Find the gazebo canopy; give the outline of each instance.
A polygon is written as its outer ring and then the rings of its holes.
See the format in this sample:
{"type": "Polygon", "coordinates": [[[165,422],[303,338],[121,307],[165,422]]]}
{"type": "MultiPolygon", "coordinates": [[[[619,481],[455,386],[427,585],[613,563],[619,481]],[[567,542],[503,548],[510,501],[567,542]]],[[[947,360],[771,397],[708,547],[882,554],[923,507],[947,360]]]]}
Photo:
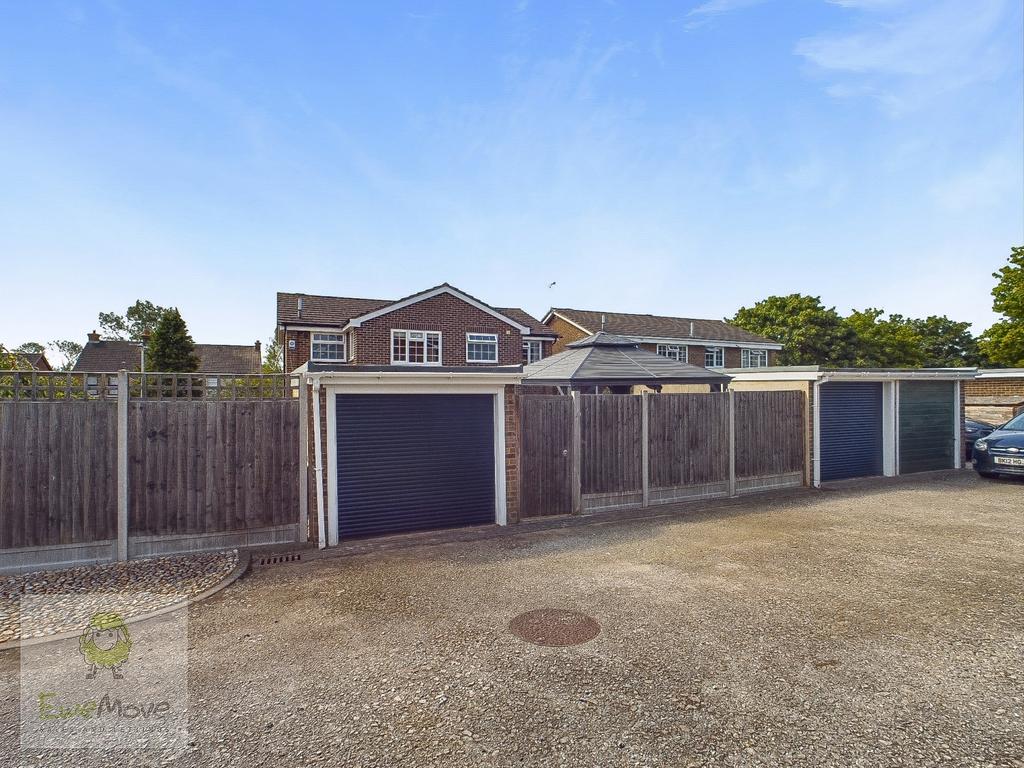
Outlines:
{"type": "Polygon", "coordinates": [[[583,387],[622,387],[636,385],[645,385],[656,388],[666,384],[708,384],[726,386],[730,380],[730,376],[668,358],[638,347],[636,341],[604,332],[599,332],[591,336],[569,344],[565,351],[525,366],[523,384],[528,385],[583,387]]]}

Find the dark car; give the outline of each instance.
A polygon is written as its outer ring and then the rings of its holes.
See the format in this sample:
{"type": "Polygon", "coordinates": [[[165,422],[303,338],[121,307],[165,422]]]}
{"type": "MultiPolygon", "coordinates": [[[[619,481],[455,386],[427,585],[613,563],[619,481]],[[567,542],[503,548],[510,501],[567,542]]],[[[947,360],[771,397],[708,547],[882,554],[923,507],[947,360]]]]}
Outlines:
{"type": "Polygon", "coordinates": [[[1001,474],[1024,476],[1024,414],[1020,414],[984,438],[975,440],[973,451],[975,469],[981,476],[990,477],[1001,474]]]}
{"type": "Polygon", "coordinates": [[[993,425],[973,419],[965,418],[964,422],[965,438],[964,444],[965,450],[965,460],[970,461],[972,457],[973,446],[977,440],[988,436],[991,432],[995,431],[997,427],[993,425]]]}

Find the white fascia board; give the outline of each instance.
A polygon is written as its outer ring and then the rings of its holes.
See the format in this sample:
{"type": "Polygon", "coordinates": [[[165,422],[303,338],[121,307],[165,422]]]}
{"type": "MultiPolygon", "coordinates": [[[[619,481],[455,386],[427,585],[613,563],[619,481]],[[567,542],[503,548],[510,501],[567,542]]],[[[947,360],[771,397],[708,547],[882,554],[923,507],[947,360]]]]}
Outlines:
{"type": "Polygon", "coordinates": [[[307,325],[301,325],[285,324],[278,327],[282,330],[286,330],[321,333],[342,333],[344,329],[342,326],[334,325],[315,326],[307,325]]]}
{"type": "Polygon", "coordinates": [[[568,323],[587,335],[593,335],[593,332],[585,328],[564,315],[553,310],[549,310],[548,314],[545,317],[542,322],[546,323],[552,316],[560,319],[568,323]]]}
{"type": "Polygon", "coordinates": [[[776,343],[719,340],[694,337],[656,337],[624,335],[626,337],[639,343],[658,344],[689,345],[715,346],[764,350],[782,350],[783,345],[776,343]]]}
{"type": "Polygon", "coordinates": [[[866,371],[862,372],[846,371],[821,372],[823,382],[830,381],[858,381],[877,382],[911,380],[944,380],[951,381],[972,379],[976,376],[974,369],[950,369],[938,371],[866,371]]]}
{"type": "Polygon", "coordinates": [[[360,327],[362,323],[368,321],[411,305],[437,296],[446,293],[451,295],[519,330],[522,335],[530,332],[529,328],[518,323],[490,307],[455,289],[450,286],[440,286],[433,289],[383,307],[372,312],[350,319],[344,330],[360,327]]]}
{"type": "Polygon", "coordinates": [[[741,369],[722,369],[735,381],[816,381],[823,375],[821,371],[761,371],[755,368],[745,372],[741,369]]]}
{"type": "Polygon", "coordinates": [[[977,378],[1024,378],[1024,368],[1016,368],[1012,369],[979,369],[977,373],[977,378]]]}

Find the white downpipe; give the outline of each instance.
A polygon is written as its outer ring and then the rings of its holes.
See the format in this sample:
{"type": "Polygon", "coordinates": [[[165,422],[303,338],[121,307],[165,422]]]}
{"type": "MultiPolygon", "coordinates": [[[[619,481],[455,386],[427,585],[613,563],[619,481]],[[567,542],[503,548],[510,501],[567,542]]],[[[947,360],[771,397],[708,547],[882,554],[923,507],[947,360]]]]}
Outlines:
{"type": "Polygon", "coordinates": [[[323,510],[324,506],[323,491],[323,462],[321,438],[320,378],[315,376],[312,380],[314,405],[313,414],[314,450],[316,494],[316,506],[318,526],[318,546],[321,550],[327,546],[327,540],[323,510]]]}

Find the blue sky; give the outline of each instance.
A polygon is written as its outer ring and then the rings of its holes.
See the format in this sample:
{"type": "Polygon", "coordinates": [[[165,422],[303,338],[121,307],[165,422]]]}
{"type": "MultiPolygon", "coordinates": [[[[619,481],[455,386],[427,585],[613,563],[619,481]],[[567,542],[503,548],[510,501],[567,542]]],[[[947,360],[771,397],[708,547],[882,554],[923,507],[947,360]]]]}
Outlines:
{"type": "Polygon", "coordinates": [[[90,3],[37,1],[0,8],[0,244],[6,285],[0,304],[0,343],[84,337],[100,311],[122,309],[139,296],[180,308],[198,341],[243,343],[270,336],[276,290],[390,298],[447,281],[495,305],[519,305],[539,315],[550,305],[720,318],[771,293],[812,293],[843,311],[872,306],[916,316],[940,313],[984,327],[991,321],[990,274],[1024,238],[1024,95],[1021,4],[1016,0],[720,0],[680,2],[256,2],[90,3]]]}

